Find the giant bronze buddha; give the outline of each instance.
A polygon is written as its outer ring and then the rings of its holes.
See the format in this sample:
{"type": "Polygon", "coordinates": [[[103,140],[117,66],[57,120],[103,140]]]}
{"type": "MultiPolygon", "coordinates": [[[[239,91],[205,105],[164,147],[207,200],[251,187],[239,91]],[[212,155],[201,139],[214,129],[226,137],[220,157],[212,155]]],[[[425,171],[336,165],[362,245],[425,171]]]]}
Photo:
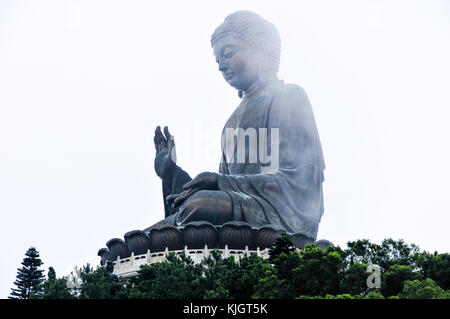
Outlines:
{"type": "Polygon", "coordinates": [[[280,59],[281,44],[278,32],[274,25],[251,11],[238,11],[226,17],[224,22],[216,29],[211,38],[211,44],[218,68],[227,83],[238,91],[241,102],[223,126],[221,142],[222,154],[218,172],[203,172],[192,179],[176,162],[175,141],[168,128],[156,127],[154,141],[156,150],[155,171],[162,181],[165,218],[156,224],[142,230],[129,232],[125,236],[125,242],[115,239],[108,242],[111,256],[146,250],[179,249],[184,246],[201,247],[207,244],[210,248],[227,246],[262,248],[268,246],[280,232],[288,232],[294,244],[300,247],[316,240],[320,220],[324,210],[322,185],[325,166],[319,137],[310,103],[304,90],[298,85],[285,83],[277,77],[280,59]]]}

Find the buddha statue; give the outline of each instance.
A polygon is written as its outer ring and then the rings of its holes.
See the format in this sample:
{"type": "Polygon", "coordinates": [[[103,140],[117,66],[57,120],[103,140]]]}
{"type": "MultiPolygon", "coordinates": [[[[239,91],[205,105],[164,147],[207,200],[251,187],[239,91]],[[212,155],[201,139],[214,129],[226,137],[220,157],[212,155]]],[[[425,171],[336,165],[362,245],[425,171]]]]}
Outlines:
{"type": "Polygon", "coordinates": [[[222,154],[218,172],[202,172],[193,179],[176,162],[175,140],[166,125],[162,131],[160,125],[156,128],[154,138],[156,154],[154,163],[156,174],[161,178],[165,216],[163,220],[143,230],[138,240],[145,241],[144,234],[153,236],[144,246],[163,248],[162,242],[176,250],[188,242],[193,246],[202,246],[206,242],[228,244],[235,242],[255,240],[255,232],[262,230],[254,247],[267,245],[280,232],[287,232],[298,247],[316,240],[320,220],[324,210],[322,185],[325,167],[321,145],[312,109],[305,91],[298,85],[285,83],[277,77],[280,60],[281,42],[276,26],[251,11],[238,11],[227,16],[222,24],[216,28],[211,38],[211,44],[218,67],[228,85],[236,89],[241,101],[223,127],[221,141],[222,154]],[[214,228],[222,230],[221,236],[214,235],[214,228]]]}

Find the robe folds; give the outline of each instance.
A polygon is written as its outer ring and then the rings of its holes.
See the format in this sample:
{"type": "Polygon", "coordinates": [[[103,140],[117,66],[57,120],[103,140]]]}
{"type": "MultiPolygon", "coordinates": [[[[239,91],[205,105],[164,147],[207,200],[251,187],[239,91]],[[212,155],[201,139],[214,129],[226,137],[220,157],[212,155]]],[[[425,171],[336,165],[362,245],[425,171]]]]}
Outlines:
{"type": "Polygon", "coordinates": [[[316,240],[319,222],[324,211],[322,183],[324,179],[325,165],[319,136],[310,102],[304,90],[296,84],[286,84],[282,81],[275,81],[252,96],[244,99],[228,120],[223,128],[221,145],[222,156],[219,168],[218,187],[229,195],[233,206],[233,213],[236,220],[243,220],[256,228],[268,224],[280,226],[289,233],[300,233],[316,240]],[[257,133],[258,151],[253,150],[248,136],[243,138],[238,135],[252,130],[257,133]],[[242,161],[242,148],[238,149],[239,141],[245,140],[245,161],[242,161]],[[272,158],[270,163],[260,154],[275,155],[278,147],[278,159],[272,158]],[[235,139],[230,141],[230,128],[235,130],[235,139]],[[262,133],[266,134],[267,142],[261,146],[262,133]],[[254,153],[258,153],[257,160],[254,160],[254,153]]]}
{"type": "MultiPolygon", "coordinates": [[[[256,228],[270,224],[284,229],[287,233],[300,234],[315,240],[317,236],[318,226],[324,210],[322,185],[325,167],[320,140],[309,99],[303,89],[295,84],[286,84],[279,80],[261,87],[243,98],[240,104],[227,121],[222,132],[221,145],[222,153],[218,176],[218,191],[228,194],[232,208],[232,220],[246,222],[256,228]],[[234,133],[230,139],[230,131],[234,133]]],[[[170,194],[178,194],[182,192],[184,184],[192,179],[180,166],[176,166],[171,180],[162,182],[164,199],[170,194]]],[[[189,197],[179,208],[169,207],[165,201],[165,219],[146,230],[161,224],[180,225],[180,217],[190,213],[189,197]]]]}

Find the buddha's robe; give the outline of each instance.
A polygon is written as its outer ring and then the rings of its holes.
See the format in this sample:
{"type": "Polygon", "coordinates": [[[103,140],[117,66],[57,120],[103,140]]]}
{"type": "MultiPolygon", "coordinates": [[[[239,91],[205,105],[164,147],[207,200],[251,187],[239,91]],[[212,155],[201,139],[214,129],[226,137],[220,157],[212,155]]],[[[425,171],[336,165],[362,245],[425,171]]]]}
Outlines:
{"type": "MultiPolygon", "coordinates": [[[[233,216],[232,220],[245,221],[255,228],[269,224],[281,227],[288,233],[298,233],[316,240],[319,222],[324,211],[322,185],[325,166],[319,137],[311,106],[306,94],[300,86],[293,84],[285,84],[281,81],[276,81],[244,97],[241,103],[228,120],[223,128],[221,145],[222,155],[218,177],[218,192],[227,193],[232,204],[233,216]],[[226,133],[239,128],[241,133],[253,130],[257,135],[258,154],[255,162],[250,146],[250,139],[246,137],[244,162],[239,160],[240,149],[236,140],[228,138],[226,133]],[[268,158],[260,157],[261,153],[268,154],[270,158],[274,153],[278,147],[278,161],[266,162],[268,158]],[[262,145],[267,149],[260,150],[259,143],[265,130],[268,142],[262,145]],[[276,130],[278,131],[278,144],[271,145],[275,140],[276,130]]],[[[164,199],[168,194],[176,194],[182,192],[182,185],[192,178],[177,165],[172,180],[163,182],[164,199]]],[[[165,204],[166,219],[159,223],[177,224],[177,215],[185,214],[188,206],[183,204],[176,212],[165,204]]]]}
{"type": "Polygon", "coordinates": [[[226,123],[222,133],[222,158],[219,170],[219,189],[228,193],[233,203],[233,211],[237,220],[243,220],[255,227],[270,224],[281,226],[289,233],[301,233],[308,237],[316,238],[320,220],[324,210],[322,184],[324,177],[323,171],[325,167],[320,140],[311,106],[306,94],[300,86],[279,81],[270,85],[245,101],[245,98],[226,123]],[[264,154],[271,154],[271,140],[274,136],[274,129],[278,128],[279,140],[279,163],[278,168],[263,164],[259,155],[257,163],[251,163],[249,159],[249,147],[245,147],[246,163],[239,163],[237,159],[237,141],[231,154],[227,148],[227,128],[241,128],[245,131],[249,128],[254,128],[258,134],[258,142],[261,137],[259,128],[267,129],[267,150],[264,154]]]}

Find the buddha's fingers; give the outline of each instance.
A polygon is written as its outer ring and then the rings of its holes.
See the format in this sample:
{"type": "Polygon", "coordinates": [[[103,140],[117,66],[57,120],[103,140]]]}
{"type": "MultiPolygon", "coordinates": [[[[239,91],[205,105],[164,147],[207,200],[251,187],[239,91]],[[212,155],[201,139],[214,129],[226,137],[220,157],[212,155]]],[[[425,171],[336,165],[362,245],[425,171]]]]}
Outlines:
{"type": "Polygon", "coordinates": [[[194,179],[188,182],[183,185],[183,189],[186,190],[192,189],[193,187],[198,185],[199,184],[199,180],[196,178],[194,178],[194,179]]]}
{"type": "Polygon", "coordinates": [[[154,139],[154,141],[156,152],[159,152],[159,142],[155,134],[154,139]]]}
{"type": "Polygon", "coordinates": [[[164,134],[167,141],[169,141],[171,136],[170,132],[169,131],[167,126],[164,126],[164,134]]]}
{"type": "Polygon", "coordinates": [[[168,139],[168,148],[169,152],[171,152],[175,145],[174,138],[174,136],[170,136],[170,139],[168,139]]]}
{"type": "Polygon", "coordinates": [[[166,139],[161,131],[160,125],[159,127],[158,125],[155,131],[155,135],[158,139],[160,144],[165,144],[165,145],[167,144],[167,140],[166,139]]]}
{"type": "Polygon", "coordinates": [[[166,203],[170,205],[172,201],[173,201],[181,194],[170,194],[172,195],[168,195],[166,198],[166,203]]]}
{"type": "Polygon", "coordinates": [[[202,189],[194,188],[192,189],[190,189],[183,192],[175,199],[173,204],[174,206],[175,207],[179,206],[186,200],[195,193],[202,189]]]}

